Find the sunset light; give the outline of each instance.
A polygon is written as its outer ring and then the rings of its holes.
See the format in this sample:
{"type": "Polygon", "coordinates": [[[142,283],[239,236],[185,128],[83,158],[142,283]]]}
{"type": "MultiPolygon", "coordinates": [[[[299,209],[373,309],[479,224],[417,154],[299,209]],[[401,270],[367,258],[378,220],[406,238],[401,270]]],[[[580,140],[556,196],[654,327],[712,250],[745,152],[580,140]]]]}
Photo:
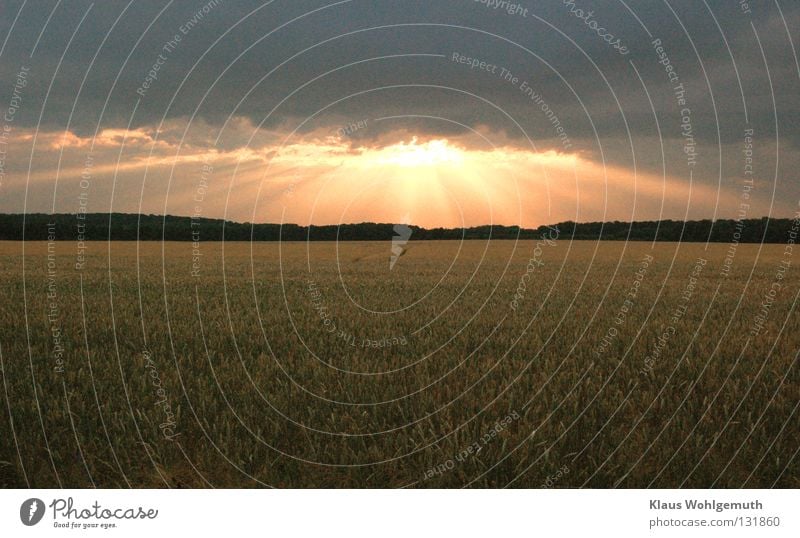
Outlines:
{"type": "Polygon", "coordinates": [[[394,164],[406,167],[435,166],[441,165],[456,166],[463,164],[464,160],[464,151],[449,144],[448,140],[442,139],[419,143],[417,137],[413,137],[409,143],[402,142],[383,148],[377,152],[377,163],[382,164],[394,164]]]}

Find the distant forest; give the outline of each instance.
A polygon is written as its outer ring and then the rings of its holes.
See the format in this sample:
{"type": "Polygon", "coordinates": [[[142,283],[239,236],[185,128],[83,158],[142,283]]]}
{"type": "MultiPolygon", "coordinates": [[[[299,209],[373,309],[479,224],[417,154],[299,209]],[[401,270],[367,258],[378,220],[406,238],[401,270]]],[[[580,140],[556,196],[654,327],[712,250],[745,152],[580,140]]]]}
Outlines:
{"type": "MultiPolygon", "coordinates": [[[[394,225],[370,223],[302,227],[294,224],[254,224],[184,217],[112,213],[76,215],[72,214],[12,214],[0,215],[0,241],[32,240],[83,241],[158,241],[162,240],[173,241],[372,241],[391,240],[395,235],[394,225]]],[[[562,222],[552,226],[558,229],[560,239],[591,240],[673,241],[698,242],[786,243],[791,235],[797,234],[797,220],[764,218],[743,220],[658,221],[589,223],[562,222]]],[[[553,236],[550,228],[525,229],[513,226],[488,225],[463,229],[425,228],[411,226],[411,240],[510,239],[539,239],[544,233],[553,236]]]]}

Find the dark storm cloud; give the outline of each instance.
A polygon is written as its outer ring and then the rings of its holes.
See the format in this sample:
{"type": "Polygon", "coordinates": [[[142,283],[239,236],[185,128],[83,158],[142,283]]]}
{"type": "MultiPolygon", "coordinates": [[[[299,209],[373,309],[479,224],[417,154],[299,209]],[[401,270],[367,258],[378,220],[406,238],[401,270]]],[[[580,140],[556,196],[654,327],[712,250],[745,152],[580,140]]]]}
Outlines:
{"type": "MultiPolygon", "coordinates": [[[[55,2],[28,2],[22,10],[2,58],[3,81],[23,64],[30,63],[34,74],[24,121],[34,125],[49,84],[53,82],[43,120],[48,125],[65,126],[75,105],[71,126],[82,133],[94,130],[107,99],[102,125],[126,126],[138,97],[142,99],[132,124],[139,125],[196,113],[218,122],[231,114],[247,115],[257,123],[292,92],[310,80],[338,67],[342,70],[322,77],[285,101],[267,122],[272,125],[303,118],[348,95],[383,86],[416,84],[446,86],[474,93],[502,107],[539,137],[550,137],[548,126],[514,86],[495,74],[472,70],[449,59],[455,51],[511,70],[545,97],[576,138],[594,137],[584,106],[603,134],[626,135],[624,118],[634,132],[652,131],[652,115],[647,98],[630,62],[634,62],[651,91],[658,112],[666,118],[673,113],[668,85],[644,27],[663,42],[689,91],[700,136],[713,141],[716,135],[714,103],[721,120],[735,118],[736,129],[723,124],[723,137],[737,137],[743,118],[742,100],[731,55],[735,58],[752,121],[774,130],[770,86],[752,22],[765,49],[781,116],[789,122],[797,118],[797,77],[788,39],[776,5],[764,2],[751,14],[742,13],[736,1],[633,2],[636,17],[617,1],[596,2],[577,0],[572,7],[560,1],[519,3],[526,11],[497,8],[493,0],[305,2],[174,1],[166,8],[156,2],[64,2],[51,14],[55,2]],[[579,8],[620,39],[631,52],[624,56],[603,41],[586,22],[571,12],[579,8]],[[158,63],[162,53],[158,79],[137,96],[151,68],[158,63]],[[32,58],[27,58],[48,17],[50,21],[32,58]],[[56,67],[82,17],[83,21],[56,73],[56,67]],[[176,34],[183,39],[168,53],[163,48],[176,34]],[[181,33],[194,18],[197,26],[181,33]],[[406,55],[437,54],[446,58],[406,55]],[[209,5],[200,20],[195,15],[209,5]]],[[[434,113],[471,125],[487,123],[516,137],[514,124],[481,101],[452,91],[407,88],[351,97],[315,120],[319,126],[329,118],[434,113]]],[[[22,3],[4,2],[1,30],[6,34],[22,3]]],[[[784,1],[782,9],[791,30],[797,29],[797,6],[784,1]]]]}

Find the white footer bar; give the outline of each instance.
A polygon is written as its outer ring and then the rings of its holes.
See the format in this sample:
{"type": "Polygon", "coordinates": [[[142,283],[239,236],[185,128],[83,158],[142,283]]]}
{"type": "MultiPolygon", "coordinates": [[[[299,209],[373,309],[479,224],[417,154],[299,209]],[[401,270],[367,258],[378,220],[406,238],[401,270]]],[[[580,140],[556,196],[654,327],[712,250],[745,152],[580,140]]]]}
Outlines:
{"type": "Polygon", "coordinates": [[[171,533],[194,533],[186,537],[216,535],[247,536],[257,532],[270,536],[293,536],[333,538],[435,536],[481,537],[495,536],[597,536],[636,537],[647,536],[762,536],[767,537],[800,536],[800,490],[469,490],[465,491],[439,490],[282,490],[1,490],[0,534],[4,536],[101,536],[116,537],[167,536],[171,533]]]}

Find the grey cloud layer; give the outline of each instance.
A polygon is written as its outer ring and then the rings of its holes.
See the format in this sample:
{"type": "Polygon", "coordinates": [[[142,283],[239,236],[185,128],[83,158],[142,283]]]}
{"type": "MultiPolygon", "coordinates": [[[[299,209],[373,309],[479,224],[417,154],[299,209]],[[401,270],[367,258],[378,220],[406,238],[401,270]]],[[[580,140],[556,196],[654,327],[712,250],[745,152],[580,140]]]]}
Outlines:
{"type": "MultiPolygon", "coordinates": [[[[579,137],[593,136],[578,97],[601,127],[621,133],[617,98],[634,130],[651,130],[649,103],[629,62],[634,62],[652,92],[659,113],[670,114],[667,86],[645,30],[620,1],[531,2],[527,16],[514,15],[473,0],[312,2],[235,2],[175,1],[165,9],[156,2],[65,2],[51,15],[55,2],[27,2],[1,56],[4,80],[21,65],[30,62],[35,77],[25,121],[34,124],[49,83],[53,82],[44,116],[45,124],[64,125],[75,103],[74,128],[93,131],[106,98],[110,99],[102,124],[125,126],[148,71],[162,59],[157,79],[147,90],[134,119],[134,126],[195,112],[218,121],[231,113],[246,115],[258,122],[293,90],[328,71],[357,62],[302,89],[280,107],[271,123],[304,117],[345,96],[384,85],[421,84],[448,86],[479,94],[527,121],[525,126],[541,137],[543,122],[531,118],[530,108],[513,85],[449,61],[449,56],[457,51],[515,71],[545,96],[579,137]],[[632,51],[627,57],[617,54],[584,21],[571,13],[578,6],[613,33],[632,51]],[[56,66],[84,14],[85,18],[55,76],[56,66]],[[49,23],[32,59],[27,58],[48,17],[49,23]],[[176,34],[183,39],[169,52],[163,48],[176,34]],[[412,54],[441,54],[446,58],[416,56],[369,59],[412,54]],[[262,77],[294,56],[291,60],[261,82],[262,77]]],[[[714,121],[711,94],[723,115],[742,115],[742,102],[726,40],[736,61],[753,121],[771,126],[771,90],[751,20],[765,49],[781,116],[789,120],[797,118],[798,81],[789,43],[778,9],[768,1],[751,15],[743,14],[734,2],[684,2],[634,2],[635,13],[654,36],[661,39],[689,88],[698,122],[714,121]]],[[[469,124],[494,121],[497,128],[509,129],[509,123],[473,101],[469,108],[451,93],[422,88],[352,98],[332,111],[345,115],[407,113],[422,105],[469,124]]],[[[21,2],[4,2],[1,31],[6,35],[21,2]]],[[[783,14],[792,30],[798,20],[798,7],[783,1],[783,14]]],[[[708,128],[702,134],[713,140],[708,128]]]]}

